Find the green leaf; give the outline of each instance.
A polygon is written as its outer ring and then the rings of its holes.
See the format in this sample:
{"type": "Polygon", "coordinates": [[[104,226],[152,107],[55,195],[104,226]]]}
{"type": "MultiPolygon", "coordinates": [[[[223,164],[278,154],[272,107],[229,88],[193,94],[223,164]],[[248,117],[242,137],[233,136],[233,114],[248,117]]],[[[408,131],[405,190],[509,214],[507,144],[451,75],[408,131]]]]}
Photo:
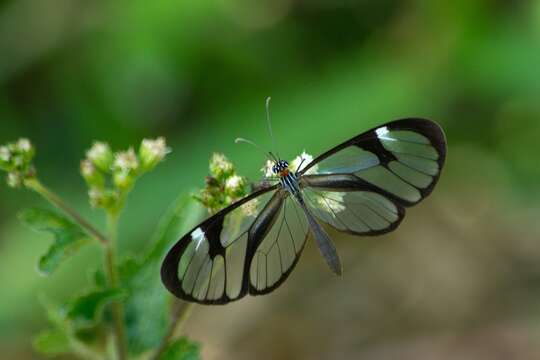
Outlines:
{"type": "Polygon", "coordinates": [[[199,344],[192,342],[186,338],[182,337],[168,345],[168,346],[164,352],[159,358],[159,360],[197,360],[201,359],[200,352],[200,348],[199,344]]]}
{"type": "Polygon", "coordinates": [[[107,289],[105,290],[97,290],[88,292],[73,299],[66,306],[66,312],[67,318],[71,323],[75,329],[89,328],[98,325],[102,318],[103,308],[105,305],[114,300],[123,298],[126,295],[124,291],[117,289],[107,289]]]}
{"type": "Polygon", "coordinates": [[[105,273],[102,269],[91,269],[88,275],[90,283],[96,287],[96,288],[103,289],[107,287],[107,281],[105,273]]]}
{"type": "Polygon", "coordinates": [[[162,285],[159,276],[159,264],[140,264],[136,273],[132,274],[127,280],[126,285],[130,294],[125,304],[124,308],[126,327],[126,331],[129,349],[132,354],[140,354],[158,345],[160,341],[165,335],[168,325],[168,314],[169,306],[168,297],[165,290],[162,285]]]}
{"type": "Polygon", "coordinates": [[[102,320],[103,307],[117,296],[124,296],[124,291],[106,289],[99,291],[88,291],[81,295],[77,296],[65,303],[61,305],[56,304],[44,295],[40,294],[39,299],[46,311],[47,316],[52,328],[39,334],[35,340],[38,351],[49,343],[47,335],[50,333],[55,336],[49,341],[53,344],[53,340],[60,339],[60,333],[69,341],[71,348],[65,351],[70,352],[75,352],[102,351],[106,343],[107,324],[102,320]]]}
{"type": "Polygon", "coordinates": [[[161,283],[160,274],[161,261],[169,247],[182,235],[199,221],[203,213],[201,206],[188,196],[180,196],[172,205],[163,217],[154,236],[153,245],[140,259],[128,258],[120,266],[120,276],[122,283],[128,290],[129,296],[125,304],[125,313],[128,343],[129,349],[132,354],[140,354],[157,346],[165,335],[169,324],[170,296],[161,283]]]}
{"type": "Polygon", "coordinates": [[[33,346],[36,351],[42,354],[47,355],[55,355],[68,353],[72,351],[71,346],[70,338],[68,334],[61,329],[57,328],[43,331],[36,336],[33,341],[33,346]]]}
{"type": "Polygon", "coordinates": [[[204,217],[206,212],[199,202],[195,201],[191,195],[181,195],[174,201],[161,219],[155,232],[152,239],[153,246],[148,253],[144,262],[161,261],[165,253],[172,244],[178,240],[180,236],[187,232],[194,226],[204,217]]]}
{"type": "Polygon", "coordinates": [[[51,232],[54,236],[54,242],[46,253],[40,259],[38,265],[38,270],[44,275],[49,275],[66,259],[75,253],[83,245],[90,241],[90,240],[81,227],[77,225],[58,213],[48,210],[32,208],[24,210],[19,214],[19,219],[33,230],[40,232],[51,232]]]}
{"type": "Polygon", "coordinates": [[[38,295],[38,300],[44,309],[47,316],[48,321],[55,327],[65,327],[65,312],[63,308],[54,302],[48,297],[42,293],[38,295]]]}

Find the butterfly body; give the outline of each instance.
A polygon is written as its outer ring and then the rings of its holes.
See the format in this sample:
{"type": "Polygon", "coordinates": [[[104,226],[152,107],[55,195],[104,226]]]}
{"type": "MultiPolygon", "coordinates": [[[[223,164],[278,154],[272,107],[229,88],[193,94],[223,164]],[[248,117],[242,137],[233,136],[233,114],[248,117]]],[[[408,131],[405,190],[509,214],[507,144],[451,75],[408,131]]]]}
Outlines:
{"type": "Polygon", "coordinates": [[[278,175],[281,187],[285,189],[292,195],[297,199],[301,198],[300,188],[298,180],[297,173],[290,171],[288,162],[284,160],[277,160],[272,169],[275,175],[278,175]]]}
{"type": "Polygon", "coordinates": [[[279,176],[280,185],[290,194],[303,212],[322,255],[333,272],[341,276],[342,269],[342,265],[334,245],[326,232],[321,226],[306,204],[302,195],[299,179],[301,164],[295,172],[290,171],[288,162],[283,160],[277,160],[272,169],[274,173],[279,176]]]}
{"type": "Polygon", "coordinates": [[[162,281],[170,292],[182,299],[203,304],[226,304],[248,295],[262,295],[273,291],[285,281],[296,265],[309,236],[313,237],[324,259],[334,273],[341,274],[342,267],[336,249],[321,222],[338,231],[354,235],[369,236],[381,235],[396,229],[404,218],[406,208],[415,205],[430,194],[438,180],[446,158],[446,141],[443,130],[433,121],[415,118],[389,122],[349,139],[312,160],[302,167],[303,162],[291,169],[287,161],[276,159],[271,169],[278,183],[270,183],[207,219],[185,235],[173,246],[165,258],[161,270],[162,281]]]}

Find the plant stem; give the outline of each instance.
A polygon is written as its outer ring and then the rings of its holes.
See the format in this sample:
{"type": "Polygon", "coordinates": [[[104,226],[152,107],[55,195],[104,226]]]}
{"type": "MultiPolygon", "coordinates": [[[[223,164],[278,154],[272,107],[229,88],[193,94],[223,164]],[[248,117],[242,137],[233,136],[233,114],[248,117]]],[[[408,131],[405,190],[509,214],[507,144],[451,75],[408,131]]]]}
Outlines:
{"type": "Polygon", "coordinates": [[[182,328],[185,322],[189,317],[194,307],[194,303],[190,303],[177,300],[175,300],[173,306],[171,317],[171,324],[165,335],[153,356],[149,359],[154,360],[158,360],[162,356],[166,349],[169,343],[173,338],[182,328]]]}
{"type": "Polygon", "coordinates": [[[75,210],[70,207],[57,195],[44,186],[37,178],[31,178],[24,181],[25,186],[33,190],[66,214],[77,223],[92,237],[99,241],[103,245],[107,245],[109,241],[103,234],[79,215],[75,210]]]}
{"type": "MultiPolygon", "coordinates": [[[[116,243],[118,216],[109,214],[107,219],[108,221],[109,239],[87,221],[73,209],[69,206],[56,194],[47,188],[36,178],[29,178],[24,181],[25,186],[39,194],[67,215],[78,224],[92,237],[99,241],[105,247],[105,266],[110,286],[116,288],[119,284],[114,251],[116,243]]],[[[126,360],[125,341],[125,336],[123,320],[123,310],[121,302],[116,301],[112,303],[112,310],[115,332],[115,337],[119,360],[126,360]]],[[[100,358],[81,345],[76,343],[78,352],[88,358],[100,358]]]]}
{"type": "MultiPolygon", "coordinates": [[[[105,248],[105,264],[108,280],[110,287],[115,288],[119,287],[119,282],[115,255],[115,251],[117,235],[118,215],[114,213],[107,213],[107,226],[110,240],[105,248]]],[[[116,348],[119,360],[126,360],[126,343],[123,316],[123,304],[119,301],[113,301],[111,305],[114,328],[116,348]]]]}

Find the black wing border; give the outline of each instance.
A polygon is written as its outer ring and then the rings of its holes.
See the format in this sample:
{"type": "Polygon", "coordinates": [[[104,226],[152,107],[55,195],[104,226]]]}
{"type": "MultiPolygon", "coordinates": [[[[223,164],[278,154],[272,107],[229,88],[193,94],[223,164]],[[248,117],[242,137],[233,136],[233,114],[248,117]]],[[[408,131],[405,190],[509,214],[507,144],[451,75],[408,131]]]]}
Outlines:
{"type": "MultiPolygon", "coordinates": [[[[162,282],[170,293],[183,300],[205,305],[223,305],[243,297],[247,294],[248,290],[244,280],[239,294],[236,298],[231,299],[227,296],[225,291],[221,298],[214,300],[199,300],[188,294],[183,291],[182,285],[177,276],[179,262],[181,257],[190,243],[190,235],[198,228],[206,229],[218,221],[222,224],[226,215],[245,203],[273,190],[277,190],[280,184],[276,184],[269,187],[258,190],[250,194],[225,208],[195,226],[178,240],[170,249],[163,260],[160,273],[162,282]]],[[[209,255],[213,258],[216,254],[220,254],[224,255],[225,250],[222,246],[219,238],[222,228],[220,225],[214,232],[208,233],[209,255]]],[[[246,251],[246,259],[248,256],[248,251],[246,251]]],[[[246,261],[250,264],[252,259],[246,261]]],[[[257,217],[261,216],[258,213],[257,217]]]]}
{"type": "MultiPolygon", "coordinates": [[[[379,125],[336,146],[317,157],[299,172],[300,177],[305,176],[319,176],[317,175],[304,175],[311,167],[341,150],[351,146],[357,146],[363,149],[374,153],[379,159],[382,166],[388,167],[388,163],[397,159],[392,153],[384,148],[375,131],[386,126],[390,130],[400,130],[416,132],[428,138],[431,144],[437,152],[439,157],[436,161],[439,167],[439,172],[434,176],[431,184],[427,187],[423,189],[416,188],[420,191],[421,197],[417,202],[410,202],[393,195],[359,178],[355,177],[359,184],[354,187],[358,190],[364,189],[376,192],[388,198],[397,205],[408,207],[412,206],[429,196],[438,182],[444,166],[447,154],[446,139],[445,133],[439,124],[432,120],[421,118],[403,118],[379,125]]],[[[349,174],[340,174],[343,175],[351,175],[349,174]]]]}
{"type": "MultiPolygon", "coordinates": [[[[368,236],[372,237],[381,235],[386,234],[393,231],[397,229],[405,217],[406,211],[405,207],[398,203],[396,201],[392,194],[387,193],[380,190],[374,186],[366,182],[365,187],[353,188],[349,189],[345,188],[341,191],[346,192],[363,191],[375,193],[384,197],[394,204],[396,206],[398,218],[395,222],[391,223],[390,226],[380,230],[371,230],[368,232],[358,232],[348,229],[340,229],[332,224],[321,219],[322,222],[330,227],[335,230],[339,232],[345,233],[357,236],[368,236]]],[[[310,177],[313,176],[318,176],[316,175],[305,175],[310,177]]],[[[310,187],[315,189],[318,187],[310,187]]]]}

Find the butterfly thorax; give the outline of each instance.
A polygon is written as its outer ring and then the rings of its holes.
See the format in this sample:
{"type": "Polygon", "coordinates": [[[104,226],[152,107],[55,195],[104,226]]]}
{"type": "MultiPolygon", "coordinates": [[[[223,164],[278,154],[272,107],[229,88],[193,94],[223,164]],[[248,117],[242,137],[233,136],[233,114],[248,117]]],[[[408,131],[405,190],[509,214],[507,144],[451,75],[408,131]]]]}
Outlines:
{"type": "Polygon", "coordinates": [[[274,165],[272,169],[274,174],[278,175],[281,186],[287,190],[294,196],[297,198],[301,197],[300,194],[300,189],[297,176],[293,171],[290,171],[288,162],[284,160],[278,160],[274,165]]]}

